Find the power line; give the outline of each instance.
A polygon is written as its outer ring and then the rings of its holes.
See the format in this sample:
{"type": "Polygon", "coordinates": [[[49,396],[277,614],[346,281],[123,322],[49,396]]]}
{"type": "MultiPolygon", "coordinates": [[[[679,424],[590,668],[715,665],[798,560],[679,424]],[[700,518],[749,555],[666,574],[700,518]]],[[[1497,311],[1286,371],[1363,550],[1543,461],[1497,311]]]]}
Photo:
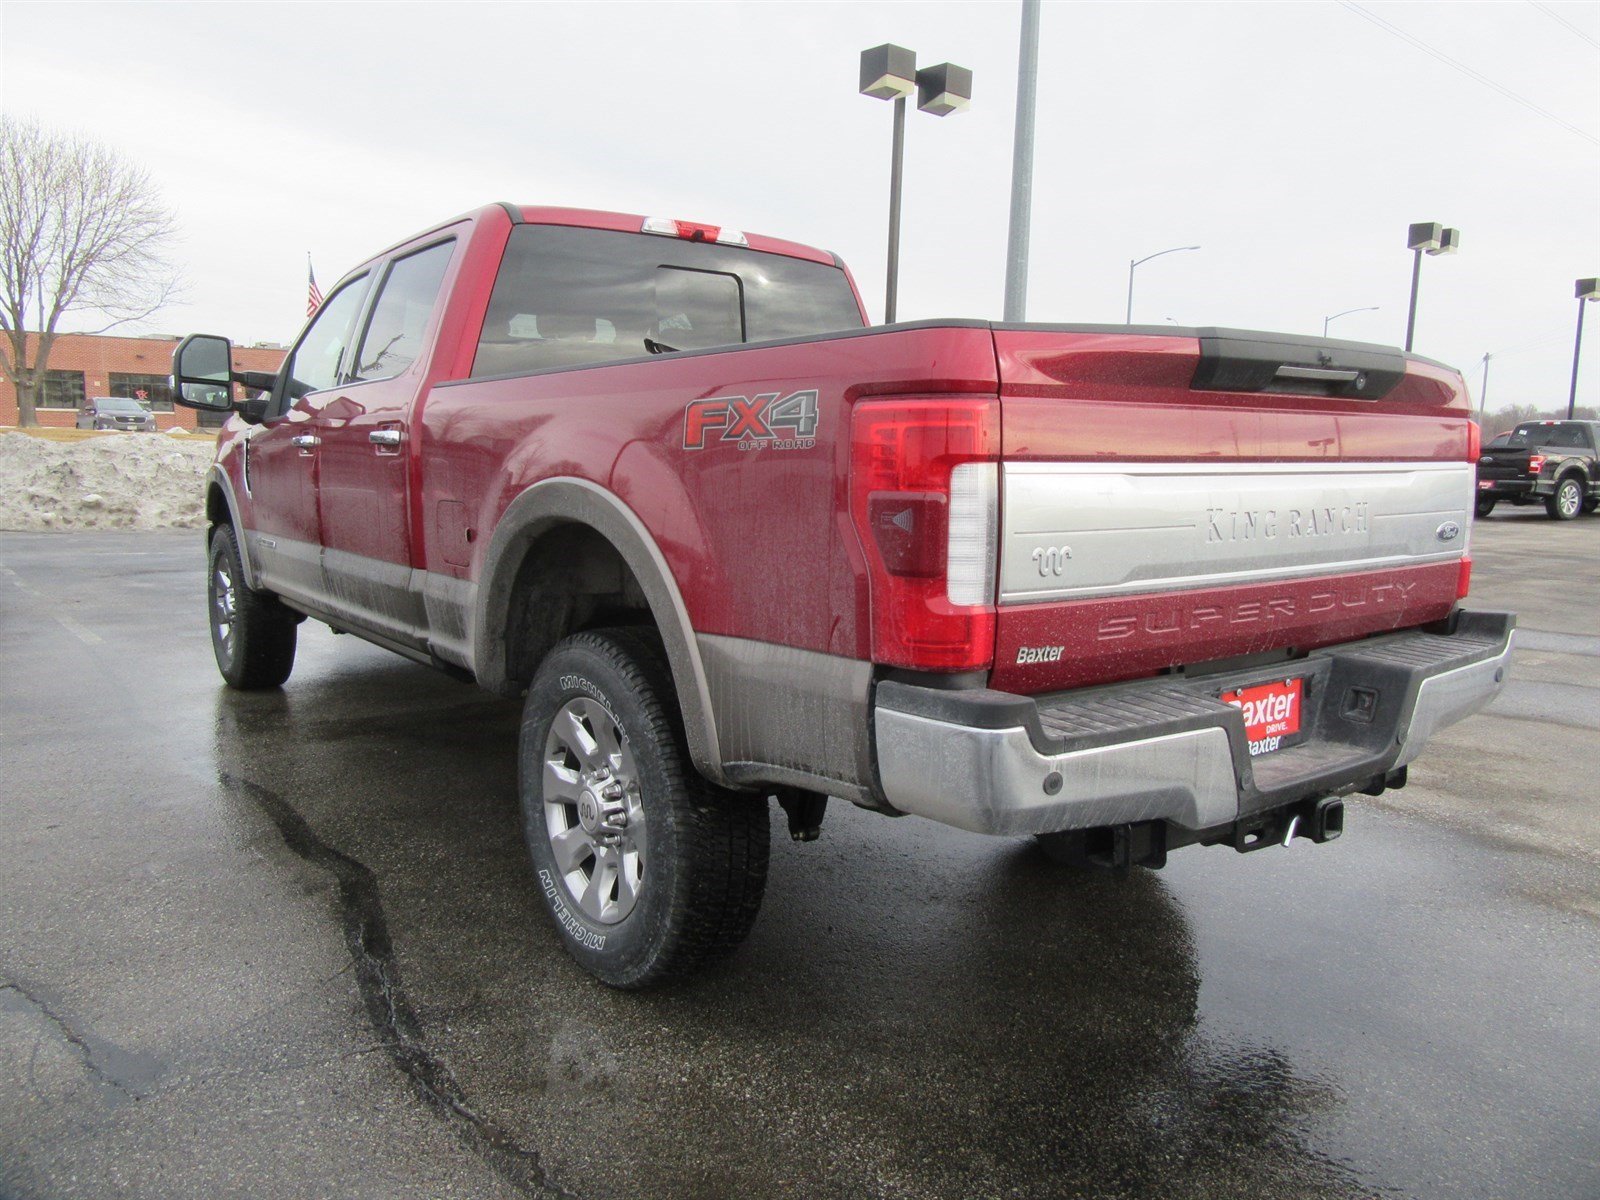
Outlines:
{"type": "Polygon", "coordinates": [[[1556,12],[1547,5],[1536,0],[1528,0],[1531,6],[1543,13],[1552,20],[1562,25],[1575,35],[1596,48],[1600,50],[1600,42],[1556,12]]]}
{"type": "Polygon", "coordinates": [[[1472,79],[1598,146],[1600,139],[1497,82],[1481,72],[1457,60],[1372,12],[1353,0],[1337,0],[1341,6],[1472,79]]]}

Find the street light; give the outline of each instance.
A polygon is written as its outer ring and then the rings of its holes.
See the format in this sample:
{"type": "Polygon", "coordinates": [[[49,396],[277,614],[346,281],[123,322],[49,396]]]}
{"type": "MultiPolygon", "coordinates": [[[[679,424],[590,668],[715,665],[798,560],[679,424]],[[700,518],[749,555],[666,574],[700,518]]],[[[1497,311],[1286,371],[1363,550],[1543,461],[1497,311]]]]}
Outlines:
{"type": "Polygon", "coordinates": [[[1459,247],[1460,234],[1458,230],[1442,226],[1438,223],[1423,222],[1410,224],[1408,232],[1407,248],[1414,252],[1414,258],[1405,345],[1406,352],[1412,351],[1422,253],[1432,256],[1455,253],[1459,247]]]}
{"type": "Polygon", "coordinates": [[[1572,420],[1574,415],[1584,314],[1586,302],[1600,299],[1600,277],[1575,280],[1575,296],[1578,302],[1578,315],[1574,346],[1573,363],[1567,419],[1572,420]]]}
{"type": "Polygon", "coordinates": [[[1140,265],[1152,259],[1176,252],[1201,250],[1201,246],[1185,246],[1167,249],[1130,262],[1127,301],[1126,324],[1132,325],[1132,311],[1134,276],[1135,269],[1140,265]]]}
{"type": "Polygon", "coordinates": [[[860,53],[860,93],[869,97],[894,101],[885,323],[893,323],[896,317],[905,115],[906,98],[914,88],[918,93],[918,109],[942,117],[966,108],[971,99],[972,71],[947,62],[918,71],[914,51],[887,43],[860,53]]]}
{"type": "Polygon", "coordinates": [[[1378,311],[1380,306],[1367,306],[1369,307],[1355,308],[1330,315],[1324,317],[1323,338],[1327,337],[1329,323],[1333,320],[1348,315],[1359,312],[1372,311],[1378,311]]]}

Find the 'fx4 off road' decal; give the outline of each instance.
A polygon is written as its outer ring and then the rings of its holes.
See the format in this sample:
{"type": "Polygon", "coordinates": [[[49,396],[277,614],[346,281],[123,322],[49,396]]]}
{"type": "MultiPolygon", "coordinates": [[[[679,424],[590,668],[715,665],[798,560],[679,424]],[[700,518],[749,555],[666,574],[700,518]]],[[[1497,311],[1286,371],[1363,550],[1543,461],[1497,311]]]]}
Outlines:
{"type": "Polygon", "coordinates": [[[808,449],[813,447],[819,422],[819,392],[814,389],[794,392],[781,398],[777,392],[752,397],[734,396],[692,401],[686,406],[683,442],[684,450],[702,450],[710,444],[734,443],[742,450],[773,449],[808,449]]]}

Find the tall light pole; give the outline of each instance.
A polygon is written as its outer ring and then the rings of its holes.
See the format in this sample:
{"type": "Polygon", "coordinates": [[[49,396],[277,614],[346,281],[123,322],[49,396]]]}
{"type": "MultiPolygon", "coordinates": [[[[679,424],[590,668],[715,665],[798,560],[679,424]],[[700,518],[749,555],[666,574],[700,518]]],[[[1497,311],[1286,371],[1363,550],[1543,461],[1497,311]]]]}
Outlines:
{"type": "Polygon", "coordinates": [[[1019,322],[1026,320],[1027,277],[1031,226],[1031,193],[1033,169],[1034,125],[1037,84],[1037,54],[1040,7],[1039,0],[1023,0],[1021,20],[1011,199],[1004,298],[1004,321],[1019,322]]]}
{"type": "Polygon", "coordinates": [[[885,323],[893,323],[896,318],[906,96],[914,89],[918,92],[918,109],[940,117],[966,108],[971,98],[972,71],[947,62],[918,71],[915,52],[889,43],[861,52],[859,92],[872,98],[894,100],[885,317],[885,323]]]}
{"type": "Polygon", "coordinates": [[[1130,261],[1127,300],[1126,324],[1132,325],[1132,312],[1134,277],[1135,270],[1138,266],[1155,258],[1176,252],[1201,250],[1201,247],[1196,245],[1171,248],[1148,255],[1143,258],[1130,261]]]}
{"type": "Polygon", "coordinates": [[[1483,370],[1480,391],[1479,422],[1481,426],[1485,412],[1487,391],[1487,383],[1490,362],[1493,356],[1490,352],[1485,352],[1482,358],[1483,370]]]}
{"type": "Polygon", "coordinates": [[[1573,419],[1575,408],[1584,314],[1586,303],[1600,298],[1600,277],[1575,280],[1575,295],[1578,302],[1578,314],[1574,345],[1573,362],[1567,419],[1573,419]]]}
{"type": "Polygon", "coordinates": [[[1341,317],[1355,313],[1369,311],[1378,311],[1380,306],[1369,306],[1367,307],[1355,308],[1330,315],[1324,317],[1324,324],[1322,335],[1326,339],[1330,322],[1341,317]]]}
{"type": "Polygon", "coordinates": [[[1423,253],[1433,256],[1456,253],[1459,246],[1460,235],[1458,230],[1441,226],[1438,222],[1413,223],[1409,226],[1407,246],[1414,254],[1414,258],[1405,342],[1406,352],[1412,351],[1420,275],[1420,266],[1423,253]]]}

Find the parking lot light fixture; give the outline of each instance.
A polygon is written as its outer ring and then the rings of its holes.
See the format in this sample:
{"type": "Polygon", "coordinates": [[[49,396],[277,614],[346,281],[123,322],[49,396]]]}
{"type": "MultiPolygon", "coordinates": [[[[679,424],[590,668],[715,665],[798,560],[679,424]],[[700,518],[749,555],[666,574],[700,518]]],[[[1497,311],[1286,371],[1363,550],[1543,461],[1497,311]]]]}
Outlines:
{"type": "Polygon", "coordinates": [[[917,71],[918,110],[942,117],[967,108],[970,103],[972,90],[972,71],[948,62],[917,71]]]}
{"type": "Polygon", "coordinates": [[[1197,245],[1192,246],[1174,247],[1148,255],[1143,258],[1130,261],[1127,297],[1126,324],[1132,325],[1132,312],[1134,273],[1138,266],[1153,259],[1172,253],[1187,251],[1197,251],[1202,248],[1197,245]]]}
{"type": "Polygon", "coordinates": [[[1366,312],[1378,312],[1378,305],[1370,304],[1365,308],[1348,308],[1341,312],[1336,312],[1332,316],[1322,317],[1322,337],[1328,337],[1328,322],[1336,321],[1341,317],[1348,317],[1351,313],[1366,312]]]}
{"type": "Polygon", "coordinates": [[[1409,352],[1413,347],[1415,322],[1420,276],[1421,257],[1424,253],[1433,256],[1456,253],[1459,247],[1460,237],[1459,230],[1433,222],[1412,223],[1408,230],[1407,248],[1414,252],[1414,258],[1405,342],[1405,350],[1409,352]]]}
{"type": "Polygon", "coordinates": [[[896,321],[906,97],[916,90],[919,109],[940,117],[961,110],[971,101],[972,71],[947,62],[918,72],[915,52],[889,43],[861,52],[859,92],[864,96],[894,101],[891,161],[890,201],[885,312],[885,324],[896,321]]]}
{"type": "Polygon", "coordinates": [[[1571,420],[1574,416],[1578,378],[1584,315],[1586,304],[1600,298],[1600,277],[1575,280],[1575,296],[1578,302],[1578,313],[1574,344],[1573,361],[1567,418],[1571,420]]]}

